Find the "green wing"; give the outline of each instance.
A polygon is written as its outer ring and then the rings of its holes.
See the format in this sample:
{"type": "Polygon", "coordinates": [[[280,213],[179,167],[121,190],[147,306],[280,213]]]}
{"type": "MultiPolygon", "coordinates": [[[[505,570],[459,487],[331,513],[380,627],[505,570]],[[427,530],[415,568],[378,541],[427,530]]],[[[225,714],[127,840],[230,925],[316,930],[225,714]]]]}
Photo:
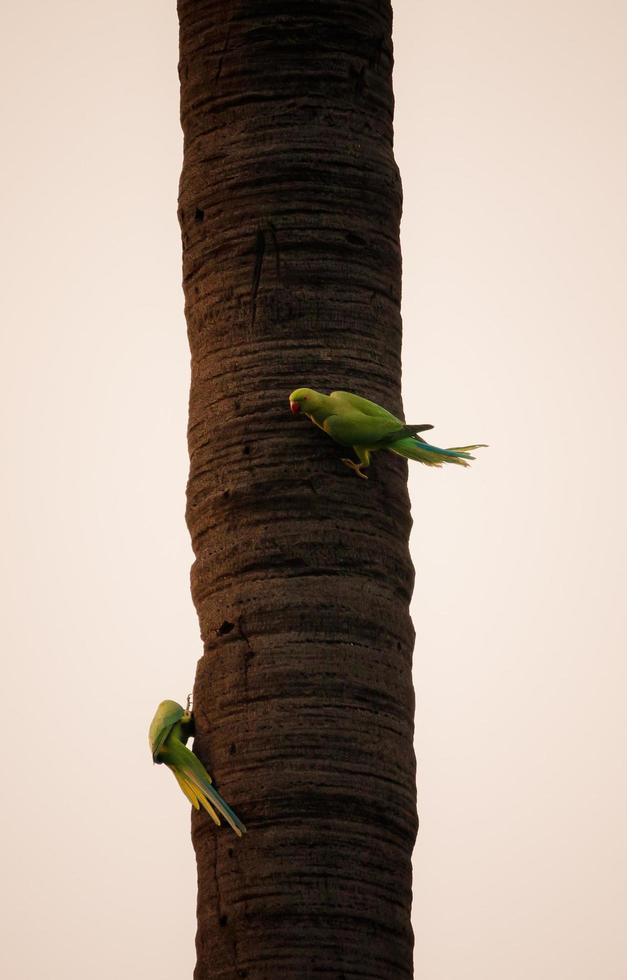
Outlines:
{"type": "Polygon", "coordinates": [[[184,708],[179,704],[171,700],[164,700],[159,704],[149,728],[149,742],[153,758],[155,762],[165,741],[173,726],[184,716],[185,712],[184,708]]]}
{"type": "Polygon", "coordinates": [[[373,402],[348,392],[337,391],[331,394],[336,412],[324,421],[323,428],[336,441],[347,446],[383,447],[404,437],[415,436],[420,431],[433,428],[429,425],[409,426],[390,413],[373,402]]]}
{"type": "Polygon", "coordinates": [[[335,391],[329,396],[339,406],[346,408],[352,408],[371,418],[385,419],[395,423],[397,427],[403,427],[404,423],[392,414],[377,404],[367,399],[349,392],[339,391],[335,391]]]}
{"type": "Polygon", "coordinates": [[[324,430],[337,442],[346,446],[364,446],[372,448],[385,440],[397,440],[403,437],[403,430],[398,423],[382,419],[369,418],[361,413],[352,411],[345,411],[328,417],[323,424],[324,430]]]}

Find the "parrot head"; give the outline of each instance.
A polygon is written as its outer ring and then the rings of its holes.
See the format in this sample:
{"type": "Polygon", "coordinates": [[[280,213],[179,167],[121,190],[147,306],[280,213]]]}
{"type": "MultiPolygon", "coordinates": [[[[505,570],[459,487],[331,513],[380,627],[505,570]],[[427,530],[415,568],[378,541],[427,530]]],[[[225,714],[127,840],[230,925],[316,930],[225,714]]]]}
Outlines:
{"type": "Polygon", "coordinates": [[[308,388],[300,388],[295,390],[290,394],[289,399],[290,409],[293,414],[297,414],[302,411],[307,413],[308,409],[313,409],[317,393],[313,390],[308,388]]]}

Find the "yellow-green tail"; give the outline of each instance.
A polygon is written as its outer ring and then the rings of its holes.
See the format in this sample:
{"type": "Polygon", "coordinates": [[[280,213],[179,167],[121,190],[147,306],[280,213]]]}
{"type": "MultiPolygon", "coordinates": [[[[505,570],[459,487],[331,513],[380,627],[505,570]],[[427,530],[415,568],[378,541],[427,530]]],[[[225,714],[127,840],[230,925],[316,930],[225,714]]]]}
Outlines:
{"type": "Polygon", "coordinates": [[[422,440],[409,437],[400,440],[387,447],[392,451],[406,458],[419,461],[430,466],[441,466],[445,463],[452,463],[468,467],[470,460],[476,459],[470,453],[477,448],[483,448],[486,444],[479,444],[460,447],[455,447],[443,449],[429,444],[422,440]]]}
{"type": "Polygon", "coordinates": [[[173,768],[174,774],[181,788],[196,810],[200,809],[200,804],[207,811],[216,825],[220,826],[221,824],[219,817],[209,802],[205,793],[199,788],[194,783],[187,775],[173,768]]]}
{"type": "Polygon", "coordinates": [[[171,737],[161,752],[161,758],[171,769],[184,793],[196,809],[202,806],[218,826],[221,822],[220,815],[224,818],[238,836],[246,832],[246,827],[212,784],[211,778],[198,757],[177,739],[171,737]]]}

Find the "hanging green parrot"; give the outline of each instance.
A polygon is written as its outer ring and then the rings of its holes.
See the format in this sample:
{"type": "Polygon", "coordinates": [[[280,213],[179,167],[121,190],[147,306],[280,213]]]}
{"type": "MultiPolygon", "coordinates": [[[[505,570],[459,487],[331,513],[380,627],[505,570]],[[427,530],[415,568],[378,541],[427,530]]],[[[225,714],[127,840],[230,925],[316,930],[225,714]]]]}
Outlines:
{"type": "Polygon", "coordinates": [[[486,444],[481,444],[444,449],[432,445],[423,440],[417,433],[434,428],[431,424],[408,425],[375,403],[349,392],[337,391],[327,395],[308,388],[298,388],[289,395],[290,410],[295,414],[303,413],[315,424],[342,446],[352,447],[360,463],[345,458],[341,461],[355,471],[358,476],[367,479],[362,469],[370,465],[370,454],[374,451],[386,449],[404,457],[419,461],[430,466],[440,466],[446,462],[465,466],[469,465],[467,461],[475,458],[469,452],[486,444]]]}
{"type": "Polygon", "coordinates": [[[149,742],[154,762],[158,764],[164,763],[171,769],[181,788],[197,811],[201,804],[217,825],[221,823],[216,810],[222,815],[239,837],[247,829],[213,786],[211,778],[198,758],[186,746],[187,739],[194,736],[194,723],[192,713],[173,700],[164,700],[159,705],[150,726],[149,733],[149,742]]]}

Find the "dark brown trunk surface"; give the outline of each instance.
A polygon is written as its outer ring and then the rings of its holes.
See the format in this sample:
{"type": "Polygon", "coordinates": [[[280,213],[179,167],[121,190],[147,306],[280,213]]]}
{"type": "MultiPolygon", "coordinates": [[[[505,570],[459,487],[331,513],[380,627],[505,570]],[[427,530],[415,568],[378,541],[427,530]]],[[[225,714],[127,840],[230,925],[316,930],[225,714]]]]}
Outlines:
{"type": "Polygon", "coordinates": [[[190,472],[187,516],[196,558],[191,582],[204,644],[195,685],[196,747],[224,795],[249,827],[242,841],[201,814],[192,820],[199,879],[196,980],[329,977],[386,980],[412,977],[411,854],[417,828],[411,661],[414,634],[408,612],[414,577],[408,551],[410,521],[405,462],[389,453],[376,456],[366,483],[339,461],[347,453],[304,419],[290,416],[287,395],[297,386],[353,390],[401,412],[400,223],[401,187],[392,149],[391,10],[388,0],[180,0],[182,115],[185,149],[180,198],[186,308],[192,364],[189,430],[190,472]]]}

